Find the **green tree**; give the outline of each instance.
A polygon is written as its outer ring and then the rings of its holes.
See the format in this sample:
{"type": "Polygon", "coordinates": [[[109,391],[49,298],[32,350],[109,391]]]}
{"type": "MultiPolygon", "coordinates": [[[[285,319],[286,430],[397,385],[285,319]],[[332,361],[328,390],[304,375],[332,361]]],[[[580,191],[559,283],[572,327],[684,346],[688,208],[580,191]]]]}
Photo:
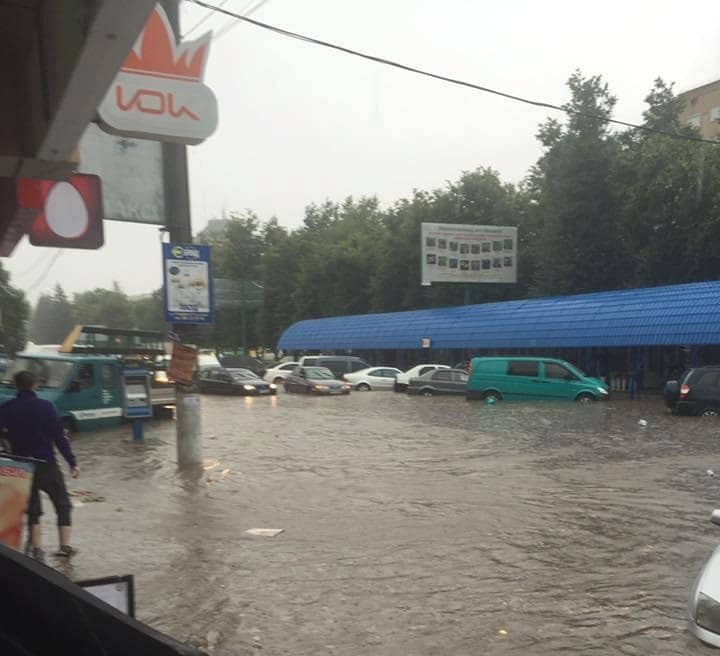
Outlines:
{"type": "Polygon", "coordinates": [[[165,331],[167,327],[164,316],[163,309],[163,289],[160,288],[149,294],[136,298],[129,299],[132,312],[132,327],[139,330],[146,330],[165,331]]]}
{"type": "Polygon", "coordinates": [[[23,292],[10,284],[10,275],[0,263],[0,313],[2,321],[2,333],[5,350],[11,354],[21,351],[25,347],[28,320],[30,313],[30,307],[23,292]]]}
{"type": "Polygon", "coordinates": [[[550,120],[541,126],[538,137],[544,148],[544,153],[531,172],[528,187],[535,216],[533,222],[538,233],[535,279],[535,292],[541,294],[560,294],[618,288],[626,284],[625,249],[617,226],[618,200],[612,176],[619,149],[618,140],[608,131],[608,121],[616,101],[601,78],[597,76],[586,78],[578,70],[567,80],[572,99],[563,107],[570,113],[566,125],[550,120]]]}
{"type": "Polygon", "coordinates": [[[97,325],[115,328],[132,328],[135,323],[132,304],[116,281],[110,290],[101,288],[74,294],[73,301],[76,323],[84,325],[97,325]]]}
{"type": "Polygon", "coordinates": [[[41,295],[34,310],[29,331],[30,339],[37,343],[44,344],[57,344],[62,342],[72,329],[74,325],[74,314],[72,305],[62,287],[57,284],[52,295],[41,295]]]}

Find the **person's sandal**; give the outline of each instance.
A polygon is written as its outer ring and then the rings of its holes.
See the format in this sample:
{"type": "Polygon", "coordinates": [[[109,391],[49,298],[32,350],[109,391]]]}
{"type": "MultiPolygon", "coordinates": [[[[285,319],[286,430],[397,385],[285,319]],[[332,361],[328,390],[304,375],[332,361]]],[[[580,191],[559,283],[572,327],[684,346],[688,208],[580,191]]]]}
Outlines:
{"type": "Polygon", "coordinates": [[[45,556],[45,552],[40,548],[31,548],[29,553],[30,557],[42,563],[46,563],[45,556]]]}

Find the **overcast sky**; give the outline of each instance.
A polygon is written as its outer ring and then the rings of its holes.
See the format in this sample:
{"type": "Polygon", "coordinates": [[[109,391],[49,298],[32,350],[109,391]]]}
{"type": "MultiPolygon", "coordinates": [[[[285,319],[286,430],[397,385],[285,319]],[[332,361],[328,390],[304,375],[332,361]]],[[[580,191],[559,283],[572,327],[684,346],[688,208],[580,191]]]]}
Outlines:
{"type": "MultiPolygon", "coordinates": [[[[298,227],[309,203],[375,194],[387,205],[417,189],[433,189],[478,166],[494,166],[506,181],[519,182],[540,153],[534,136],[539,123],[552,113],[468,89],[459,88],[287,38],[241,23],[213,42],[205,78],[219,100],[219,130],[203,144],[189,148],[193,227],[196,232],[225,211],[252,209],[265,219],[275,215],[284,226],[298,227]]],[[[707,0],[685,5],[667,0],[591,3],[572,1],[507,0],[493,3],[468,0],[269,0],[253,17],[284,28],[511,93],[560,104],[567,100],[566,80],[576,67],[588,75],[601,73],[618,99],[615,118],[640,121],[643,101],[657,75],[674,82],[680,91],[720,78],[720,4],[707,0]]],[[[118,282],[130,295],[148,292],[162,285],[158,227],[106,221],[105,247],[98,251],[59,251],[20,245],[6,263],[14,284],[26,290],[32,300],[58,283],[72,293],[118,282]]],[[[183,7],[183,26],[186,31],[207,12],[187,2],[183,7]]],[[[229,18],[216,15],[191,36],[227,25],[229,18]]],[[[246,0],[228,0],[224,7],[240,12],[253,4],[246,0]]]]}

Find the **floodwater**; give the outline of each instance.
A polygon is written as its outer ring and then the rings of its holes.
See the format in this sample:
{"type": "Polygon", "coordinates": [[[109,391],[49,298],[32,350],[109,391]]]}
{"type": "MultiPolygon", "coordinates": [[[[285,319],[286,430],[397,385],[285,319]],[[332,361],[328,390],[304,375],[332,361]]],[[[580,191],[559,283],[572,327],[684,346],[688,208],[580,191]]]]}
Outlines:
{"type": "Polygon", "coordinates": [[[389,392],[352,393],[350,397],[310,398],[280,393],[277,398],[203,397],[204,470],[180,473],[176,468],[173,421],[150,423],[145,446],[133,446],[129,428],[76,437],[75,447],[83,474],[70,488],[104,496],[104,502],[84,503],[75,510],[75,543],[81,551],[66,574],[77,579],[132,573],[136,576],[137,618],[179,639],[210,648],[214,654],[326,654],[407,656],[501,654],[699,654],[710,651],[686,632],[685,610],[688,588],[706,556],[720,540],[720,530],[708,522],[720,489],[720,422],[668,416],[659,399],[600,403],[590,406],[466,402],[463,397],[409,397],[389,392]],[[244,532],[253,527],[285,529],[278,537],[254,537],[244,532]]]}

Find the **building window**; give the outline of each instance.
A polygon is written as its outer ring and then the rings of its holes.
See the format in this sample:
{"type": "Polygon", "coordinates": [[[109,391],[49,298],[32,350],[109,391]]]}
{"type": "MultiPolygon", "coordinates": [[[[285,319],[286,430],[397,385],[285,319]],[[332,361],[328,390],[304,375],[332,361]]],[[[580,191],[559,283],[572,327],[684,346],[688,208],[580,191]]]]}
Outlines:
{"type": "Polygon", "coordinates": [[[691,117],[690,117],[687,122],[689,126],[700,129],[701,123],[701,116],[699,115],[695,115],[691,117]]]}

